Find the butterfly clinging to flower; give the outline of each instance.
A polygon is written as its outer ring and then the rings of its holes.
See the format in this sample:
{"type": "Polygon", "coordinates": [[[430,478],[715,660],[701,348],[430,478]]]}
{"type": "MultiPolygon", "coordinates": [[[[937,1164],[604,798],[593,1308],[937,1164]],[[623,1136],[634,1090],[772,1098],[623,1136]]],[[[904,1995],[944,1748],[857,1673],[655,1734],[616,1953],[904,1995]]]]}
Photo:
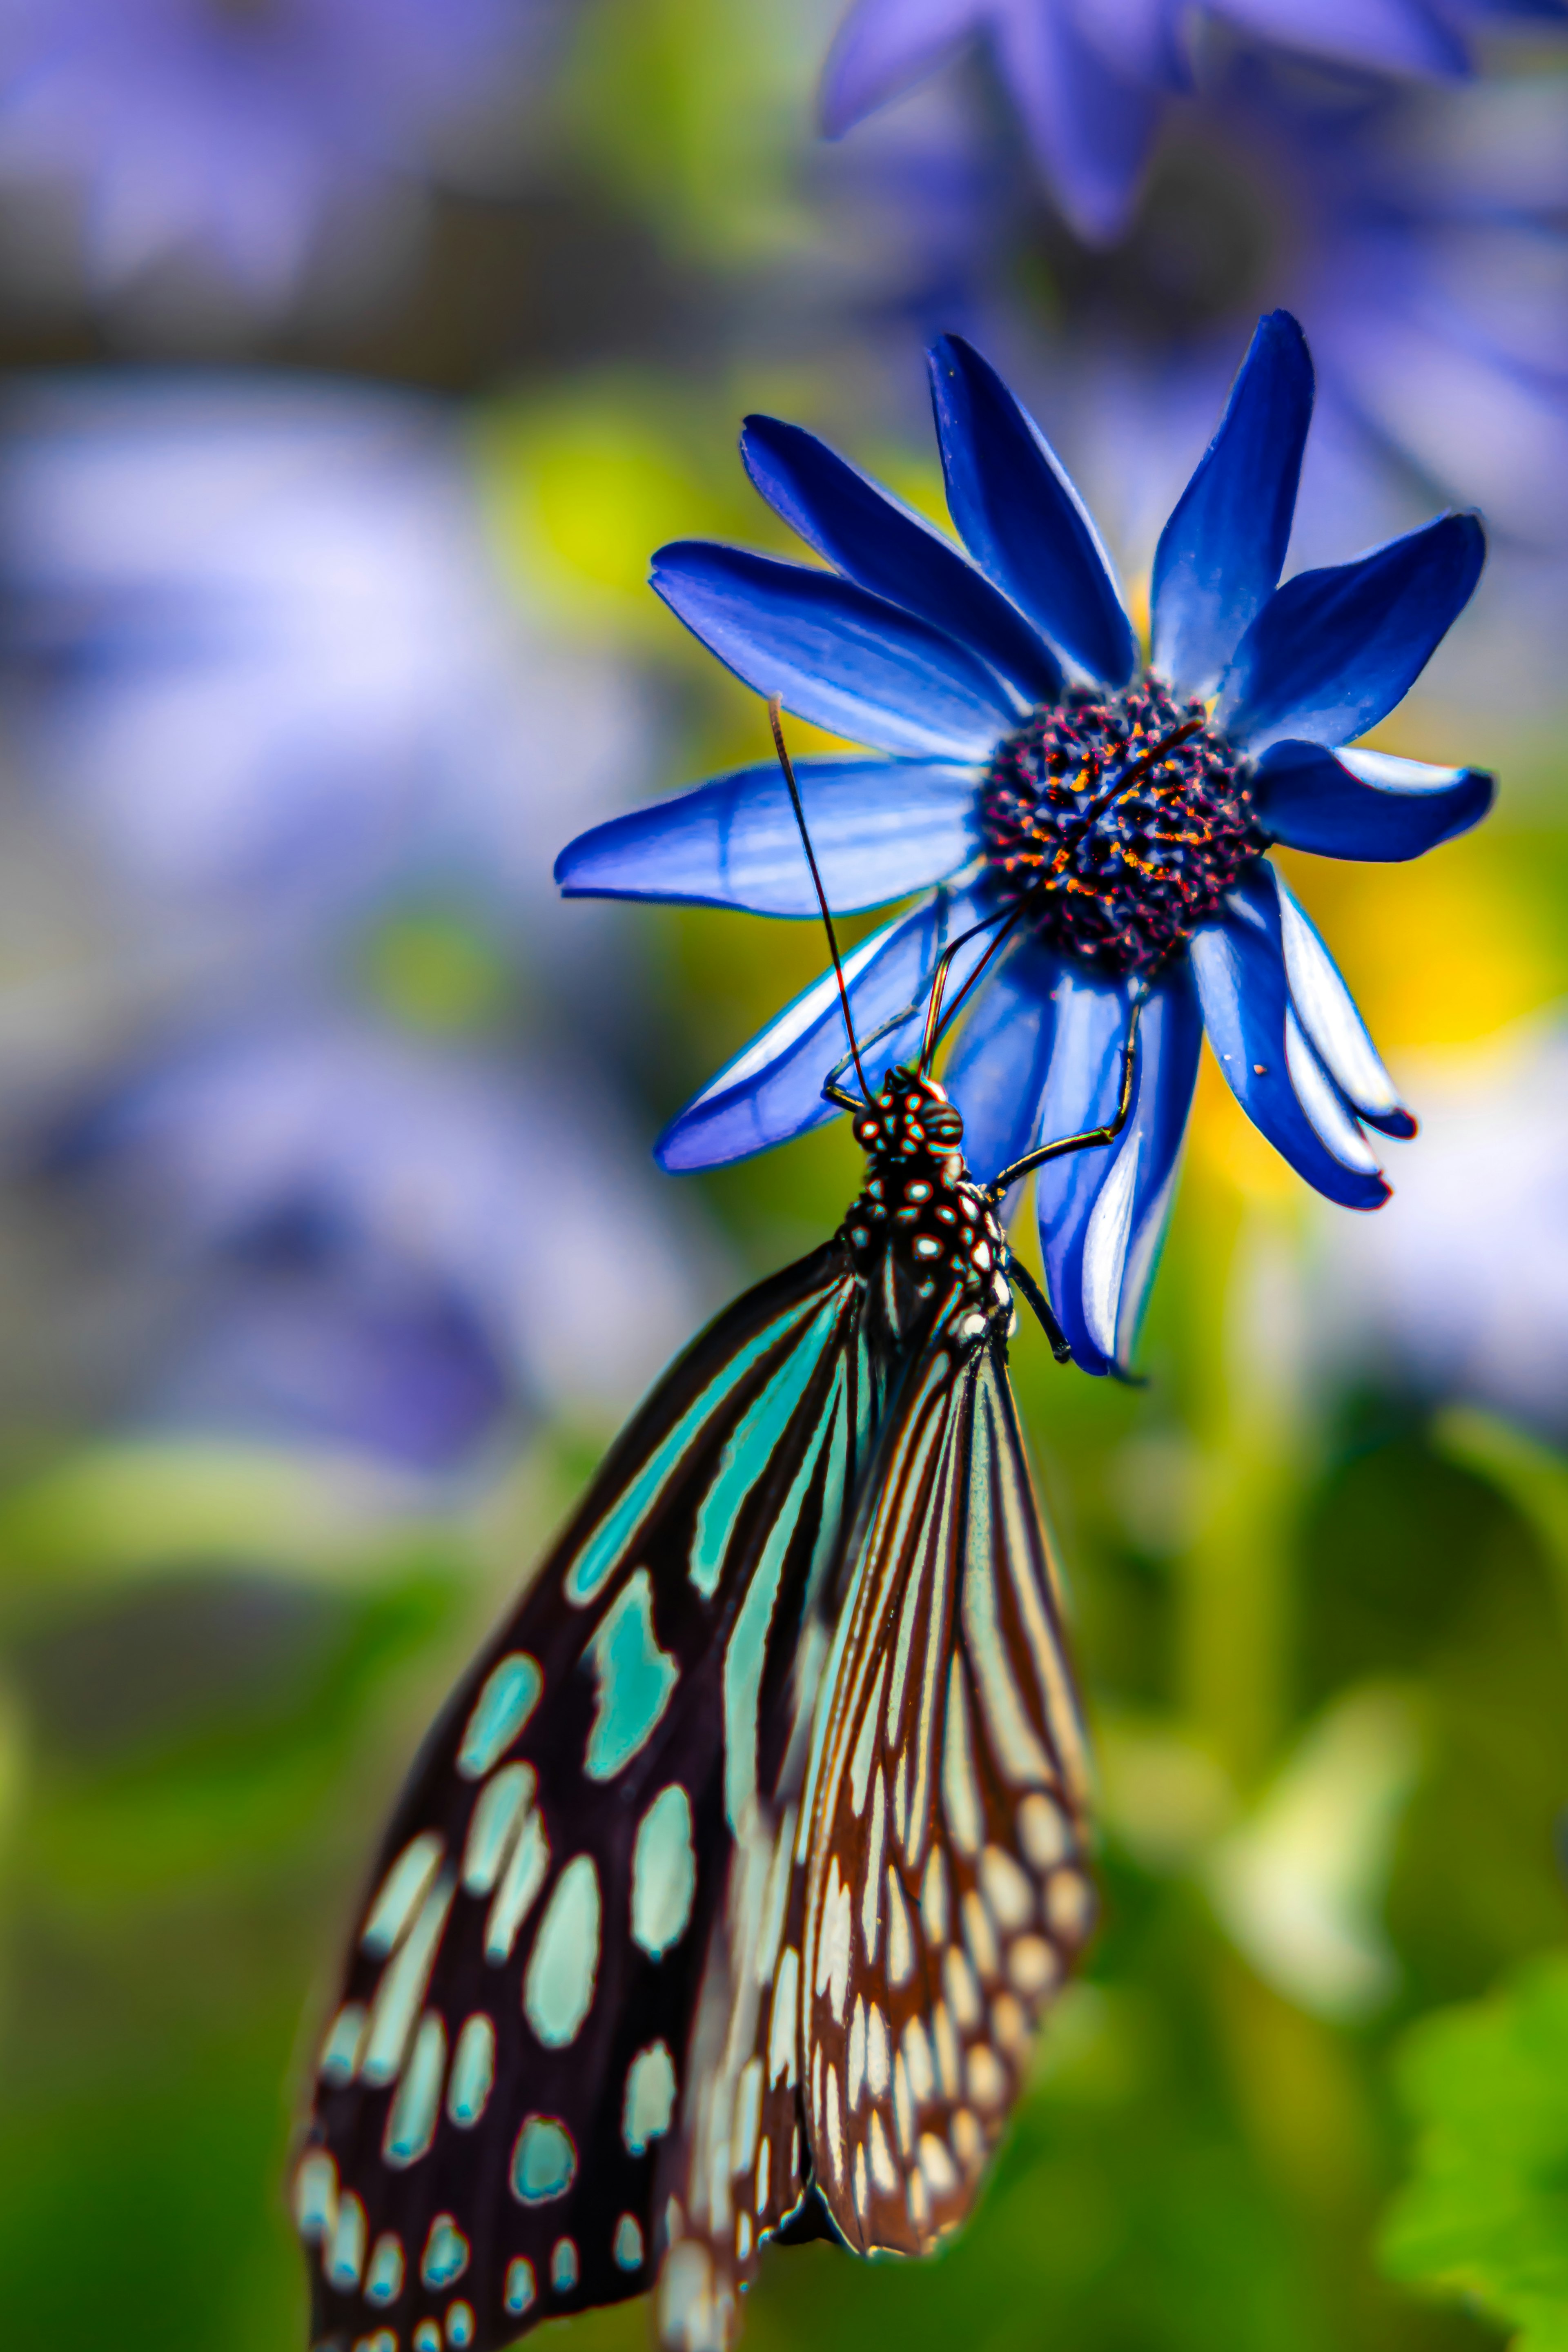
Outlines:
{"type": "Polygon", "coordinates": [[[837,1100],[853,1110],[867,1180],[834,1237],[724,1311],[668,1370],[616,1444],[518,1608],[464,1678],[426,1745],[383,1843],[321,2060],[313,2114],[295,2176],[298,2221],[312,2254],[315,2344],[342,2352],[489,2352],[542,2318],[655,2288],[663,2341],[695,2352],[729,2344],[764,2239],[830,2231],[858,2252],[927,2252],[965,2216],[1020,2088],[1033,2030],[1090,1930],[1082,1733],[1049,1559],[1005,1367],[1016,1277],[995,1209],[1003,1189],[1042,1159],[1110,1141],[1133,1094],[1138,1027],[1130,1026],[1117,1119],[1041,1150],[984,1189],[966,1172],[961,1116],[930,1070],[950,955],[934,968],[921,1060],[837,1100]]]}

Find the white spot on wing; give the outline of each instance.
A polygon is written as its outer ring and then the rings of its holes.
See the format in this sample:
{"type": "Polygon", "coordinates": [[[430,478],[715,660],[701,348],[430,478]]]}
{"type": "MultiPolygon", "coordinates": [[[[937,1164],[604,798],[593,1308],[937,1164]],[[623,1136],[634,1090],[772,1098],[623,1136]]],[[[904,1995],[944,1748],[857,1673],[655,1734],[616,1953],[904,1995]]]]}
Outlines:
{"type": "Polygon", "coordinates": [[[967,2029],[977,2023],[982,2013],[982,2002],[974,1977],[963,1952],[956,1946],[948,1946],[943,1955],[943,1985],[949,2001],[961,2027],[967,2029]]]}
{"type": "Polygon", "coordinates": [[[593,2004],[600,1950],[601,1901],[597,1868],[591,1854],[575,1856],[561,1874],[535,1937],[524,1984],[523,2011],[537,2039],[548,2048],[564,2048],[574,2039],[593,2004]]]}
{"type": "Polygon", "coordinates": [[[905,2026],[902,2043],[903,2055],[907,2064],[909,2086],[917,2105],[924,2105],[931,2096],[935,2088],[936,2079],[930,2044],[922,2021],[918,2017],[910,2017],[905,2026]]]}
{"type": "Polygon", "coordinates": [[[520,1929],[549,1872],[550,1849],[542,1816],[531,1805],[523,1814],[513,1846],[486,1921],[484,1948],[487,1961],[493,1966],[502,1966],[510,1959],[520,1929]]]}
{"type": "Polygon", "coordinates": [[[1003,1930],[1016,1931],[1030,1922],[1035,1909],[1035,1892],[1030,1881],[1013,1857],[996,1845],[987,1845],[982,1854],[979,1873],[981,1885],[986,1904],[1003,1930]]]}
{"type": "Polygon", "coordinates": [[[900,2048],[895,2054],[893,2069],[893,2097],[895,2126],[900,2146],[906,2157],[913,2153],[915,2119],[907,2064],[903,2052],[900,2048]]]}
{"type": "Polygon", "coordinates": [[[920,2139],[918,2156],[921,2171],[934,2199],[949,2194],[957,2187],[958,2177],[947,2147],[934,2134],[925,2133],[920,2139]]]}
{"type": "Polygon", "coordinates": [[[696,1886],[696,1865],[689,1801],[680,1783],[672,1781],[653,1800],[639,1824],[633,1853],[631,1901],[631,1931],[635,1942],[657,1960],[679,1941],[689,1921],[696,1886]]]}
{"type": "Polygon", "coordinates": [[[383,2146],[384,2161],[395,2168],[406,2168],[426,2154],[433,2141],[440,2101],[446,2058],[446,2034],[440,2016],[429,2011],[423,2019],[388,2115],[383,2146]]]}
{"type": "Polygon", "coordinates": [[[364,2295],[374,2306],[395,2303],[402,2294],[405,2277],[405,2257],[401,2242],[395,2233],[388,2231],[377,2238],[365,2270],[364,2295]]]}
{"type": "Polygon", "coordinates": [[[889,1862],[886,1874],[889,1923],[889,1948],[888,1968],[889,1979],[894,1987],[900,1987],[913,1975],[915,1962],[914,1945],[909,1914],[894,1865],[889,1862]]]}
{"type": "Polygon", "coordinates": [[[1076,1945],[1085,1936],[1094,1912],[1094,1895],[1088,1880],[1078,1871],[1058,1870],[1047,1882],[1045,1902],[1047,1918],[1053,1933],[1076,1945]]]}
{"type": "Polygon", "coordinates": [[[960,1851],[969,1855],[978,1851],[981,1836],[981,1805],[973,1762],[968,1705],[960,1659],[953,1657],[950,1671],[942,1755],[942,1793],[944,1809],[953,1843],[960,1851]]]}
{"type": "Polygon", "coordinates": [[[840,1877],[837,1854],[831,1859],[820,1927],[814,1990],[819,1999],[826,1990],[836,2022],[843,2023],[850,1963],[852,1899],[850,1887],[840,1877]]]}
{"type": "Polygon", "coordinates": [[[1007,1957],[1007,1973],[1015,1988],[1027,1996],[1038,1996],[1052,1987],[1060,1974],[1060,1966],[1053,1948],[1043,1937],[1023,1935],[1011,1945],[1007,1957]]]}
{"type": "Polygon", "coordinates": [[[677,2088],[675,2067],[667,2043],[658,2039],[637,2053],[626,2071],[621,2136],[630,2156],[641,2157],[655,2139],[667,2134],[674,2109],[677,2088]]]}
{"type": "Polygon", "coordinates": [[[323,2271],[328,2283],[340,2293],[357,2289],[364,2257],[366,2232],[366,2211],[360,2199],[352,2192],[345,2192],[340,2201],[335,2224],[324,2249],[323,2271]]]}
{"type": "Polygon", "coordinates": [[[763,2068],[761,2060],[753,2055],[742,2068],[736,2084],[731,2159],[731,2169],[737,2174],[750,2171],[754,2158],[761,2106],[763,2068]]]}
{"type": "Polygon", "coordinates": [[[1043,1873],[1054,1867],[1070,1853],[1074,1843],[1065,1814],[1050,1797],[1039,1791],[1031,1791],[1019,1804],[1017,1820],[1019,1835],[1026,1855],[1036,1869],[1043,1873]]]}
{"type": "Polygon", "coordinates": [[[970,2097],[983,2109],[995,2109],[1004,2104],[1008,2091],[1008,2075],[988,2042],[977,2042],[969,2048],[966,2058],[967,2088],[970,2097]]]}
{"type": "Polygon", "coordinates": [[[874,1779],[869,1831],[865,1860],[861,1907],[861,1927],[868,1967],[875,1967],[879,1934],[882,1855],[884,1843],[885,1819],[883,1774],[879,1767],[874,1779]]]}
{"type": "Polygon", "coordinates": [[[425,1897],[416,1918],[382,1975],[373,2004],[361,2072],[363,2080],[374,2088],[390,2082],[398,2074],[455,1892],[455,1873],[444,1869],[425,1897]]]}
{"type": "Polygon", "coordinates": [[[837,2069],[831,2062],[826,2068],[825,2130],[833,2179],[842,2182],[845,2168],[845,2147],[837,2069]]]}
{"type": "Polygon", "coordinates": [[[994,1931],[989,1914],[979,1893],[972,1888],[965,1893],[961,1906],[964,1940],[976,1972],[983,1980],[992,1980],[998,1972],[998,1958],[994,1931]]]}
{"type": "Polygon", "coordinates": [[[496,2040],[493,2022],[488,2013],[477,2011],[469,2015],[460,2031],[454,2053],[447,2095],[447,2113],[452,2123],[460,2128],[470,2128],[481,2119],[494,2081],[496,2040]]]}
{"type": "Polygon", "coordinates": [[[444,1851],[444,1839],[433,1829],[416,1835],[391,1865],[375,1897],[360,1938],[362,1950],[372,1958],[386,1958],[404,1938],[435,1876],[444,1851]]]}
{"type": "Polygon", "coordinates": [[[521,1762],[503,1767],[484,1784],[475,1803],[463,1858],[462,1881],[466,1893],[481,1896],[491,1892],[510,1854],[525,1810],[531,1799],[535,1777],[531,1768],[521,1762]]]}
{"type": "Polygon", "coordinates": [[[322,2047],[318,2068],[321,2078],[331,2085],[341,2085],[353,2079],[364,2037],[366,2013],[363,2004],[346,2004],[334,2017],[322,2047]]]}
{"type": "Polygon", "coordinates": [[[868,2008],[866,2063],[868,2083],[874,2098],[886,2096],[889,2081],[889,2044],[887,2022],[879,2006],[873,2002],[868,2008]]]}
{"type": "Polygon", "coordinates": [[[958,2095],[962,2083],[959,2045],[947,2003],[940,2000],[933,2004],[931,2014],[932,2036],[936,2053],[938,2072],[944,2095],[951,2100],[958,2095]]]}
{"type": "Polygon", "coordinates": [[[867,2142],[872,2175],[878,2188],[886,2195],[891,2195],[898,2188],[899,2175],[887,2137],[880,2112],[874,2109],[870,2117],[867,2142]]]}
{"type": "Polygon", "coordinates": [[[543,1678],[537,1662],[524,1652],[503,1655],[487,1678],[468,1718],[457,1758],[457,1769],[466,1779],[483,1779],[525,1726],[541,1695],[543,1678]]]}
{"type": "Polygon", "coordinates": [[[338,2185],[335,2161],[325,2150],[314,2149],[303,2156],[297,2171],[295,2188],[295,2215],[297,2231],[309,2242],[330,2233],[335,2222],[338,2200],[338,2185]]]}
{"type": "Polygon", "coordinates": [[[798,1955],[791,1946],[783,1954],[773,1989],[768,2042],[768,2078],[770,2088],[782,2083],[792,2087],[796,2079],[798,1985],[798,1955]]]}
{"type": "Polygon", "coordinates": [[[921,1918],[927,1938],[933,1949],[940,1948],[947,1939],[950,1923],[947,1874],[944,1852],[939,1844],[933,1844],[929,1859],[921,1898],[921,1918]]]}

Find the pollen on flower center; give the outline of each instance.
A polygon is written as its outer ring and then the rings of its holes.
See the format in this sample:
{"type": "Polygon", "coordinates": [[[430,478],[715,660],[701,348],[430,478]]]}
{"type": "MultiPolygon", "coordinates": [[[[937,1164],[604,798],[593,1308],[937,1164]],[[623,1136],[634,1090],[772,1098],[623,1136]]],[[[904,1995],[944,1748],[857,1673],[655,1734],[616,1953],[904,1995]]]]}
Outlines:
{"type": "Polygon", "coordinates": [[[1253,795],[1232,752],[1208,724],[1202,703],[1178,704],[1158,679],[1145,678],[1109,700],[1075,689],[1059,705],[1041,709],[996,751],[980,794],[980,821],[989,867],[1005,903],[1023,903],[1038,938],[1110,975],[1148,971],[1158,966],[1217,911],[1226,892],[1266,844],[1255,820],[1253,795]]]}

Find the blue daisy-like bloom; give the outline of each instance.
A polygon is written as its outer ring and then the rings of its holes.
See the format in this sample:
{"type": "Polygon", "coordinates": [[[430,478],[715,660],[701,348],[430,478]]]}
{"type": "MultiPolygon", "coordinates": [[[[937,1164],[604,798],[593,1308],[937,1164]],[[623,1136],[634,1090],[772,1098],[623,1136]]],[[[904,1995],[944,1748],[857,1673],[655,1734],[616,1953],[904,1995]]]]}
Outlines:
{"type": "MultiPolygon", "coordinates": [[[[1127,1363],[1165,1223],[1205,1030],[1242,1108],[1303,1177],[1334,1202],[1370,1210],[1389,1194],[1366,1131],[1415,1132],[1323,940],[1267,854],[1271,844],[1374,861],[1409,858],[1474,824],[1494,797],[1491,776],[1346,748],[1398,704],[1474,590],[1486,551],[1478,519],[1452,512],[1347,563],[1280,579],[1312,403],[1311,362],[1296,320],[1279,311],[1260,322],[1215,435],[1164,529],[1154,562],[1148,666],[1091,520],[1044,436],[989,364],[956,336],[933,347],[931,380],[949,506],[967,554],[807,432],[766,417],[747,419],[741,447],[753,484],[830,568],[807,568],[714,542],[677,542],[655,556],[652,584],[690,630],[757,692],[881,755],[802,761],[803,803],[830,904],[846,913],[923,893],[845,960],[861,1046],[892,1062],[917,1051],[937,958],[957,941],[947,1002],[976,978],[946,1073],[975,1172],[987,1179],[1044,1140],[1095,1127],[1113,1113],[1133,1003],[1142,1001],[1130,1118],[1113,1148],[1070,1156],[1041,1170],[1036,1195],[1051,1298],[1079,1364],[1100,1373],[1127,1363]]],[[[565,892],[699,903],[792,918],[816,910],[784,781],[764,762],[584,833],[556,862],[565,892]]],[[[761,1032],[667,1128],[657,1154],[669,1171],[707,1168],[765,1149],[834,1116],[820,1089],[844,1055],[843,1020],[831,971],[761,1032]]]]}

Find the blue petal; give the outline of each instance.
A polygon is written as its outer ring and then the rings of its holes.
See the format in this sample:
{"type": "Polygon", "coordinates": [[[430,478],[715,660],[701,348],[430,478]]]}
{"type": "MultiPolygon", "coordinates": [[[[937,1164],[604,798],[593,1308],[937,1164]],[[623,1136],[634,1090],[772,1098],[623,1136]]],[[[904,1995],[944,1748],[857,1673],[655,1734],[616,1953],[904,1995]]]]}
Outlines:
{"type": "MultiPolygon", "coordinates": [[[[616,817],[579,835],[557,857],[553,876],[566,896],[597,896],[683,901],[784,917],[816,917],[817,905],[794,812],[776,761],[731,772],[669,801],[616,817]]],[[[931,886],[962,867],[974,852],[975,771],[945,763],[845,759],[800,761],[796,773],[811,842],[831,907],[845,913],[881,904],[931,886]]]]}
{"type": "Polygon", "coordinates": [[[1269,863],[1246,887],[1262,891],[1269,880],[1277,896],[1288,988],[1297,1019],[1331,1076],[1356,1115],[1391,1135],[1407,1139],[1415,1133],[1415,1122],[1403,1107],[1347,987],[1321,936],[1278,870],[1269,863]]]}
{"type": "Polygon", "coordinates": [[[1089,245],[1105,245],[1121,236],[1128,226],[1160,116],[1160,83],[1177,87],[1185,80],[1168,7],[1159,7],[1162,26],[1144,10],[1141,25],[1126,9],[1083,11],[1084,16],[1113,15],[1096,44],[1086,38],[1078,10],[1057,0],[1016,0],[994,14],[991,30],[1001,77],[1018,108],[1037,162],[1072,226],[1089,245]]]}
{"type": "Polygon", "coordinates": [[[983,760],[1017,722],[1016,710],[996,676],[943,632],[837,576],[708,541],[683,541],[666,546],[654,558],[651,582],[656,591],[699,637],[747,684],[764,696],[779,695],[788,709],[830,731],[885,751],[961,760],[983,760]]]}
{"type": "Polygon", "coordinates": [[[961,337],[940,338],[930,356],[933,404],[942,448],[950,512],[976,562],[1062,652],[1095,678],[1112,687],[1126,683],[1137,665],[1137,644],[1113,580],[1108,558],[1083,505],[1042,435],[993,369],[961,337]]]}
{"type": "Polygon", "coordinates": [[[1222,1070],[1250,1118],[1298,1171],[1321,1192],[1348,1207],[1379,1207],[1390,1192],[1363,1139],[1300,1031],[1288,996],[1278,901],[1270,878],[1232,891],[1224,916],[1195,932],[1189,950],[1208,1034],[1222,1070]]]}
{"type": "Polygon", "coordinates": [[[1237,378],[1220,426],[1161,535],[1152,573],[1152,666],[1184,695],[1212,695],[1241,637],[1277,585],[1288,546],[1313,395],[1312,366],[1299,324],[1282,310],[1262,319],[1237,378]]]}
{"type": "Polygon", "coordinates": [[[936,68],[979,25],[984,0],[860,0],[847,13],[833,43],[823,75],[819,104],[824,133],[832,140],[839,137],[888,100],[936,68]]]}
{"type": "MultiPolygon", "coordinates": [[[[821,1087],[847,1050],[837,982],[830,969],[763,1029],[664,1130],[655,1154],[668,1172],[683,1172],[711,1167],[768,1149],[838,1115],[821,1097],[821,1087]]],[[[973,892],[938,892],[921,908],[894,920],[858,944],[844,961],[855,1025],[869,1082],[875,1087],[888,1064],[911,1056],[919,1048],[934,966],[944,947],[974,923],[978,909],[973,892]]],[[[960,950],[948,984],[954,993],[986,949],[989,932],[960,950]]],[[[844,1081],[854,1091],[852,1071],[844,1081]]]]}
{"type": "Polygon", "coordinates": [[[1487,814],[1496,795],[1495,778],[1487,772],[1468,768],[1442,768],[1373,751],[1346,750],[1334,754],[1317,744],[1283,740],[1273,743],[1258,761],[1254,785],[1261,822],[1272,836],[1293,848],[1365,861],[1399,861],[1414,857],[1467,830],[1487,814]]]}
{"type": "Polygon", "coordinates": [[[1403,75],[1461,75],[1468,68],[1465,47],[1441,16],[1463,13],[1461,8],[1445,12],[1416,0],[1248,0],[1226,11],[1242,26],[1284,46],[1349,66],[1403,75]]]}
{"type": "MultiPolygon", "coordinates": [[[[1158,1256],[1195,1077],[1202,1029],[1190,972],[1181,962],[1152,989],[1141,1019],[1132,1111],[1113,1145],[1086,1150],[1045,1166],[1037,1178],[1037,1207],[1050,1298],[1080,1367],[1098,1375],[1125,1367],[1130,1360],[1158,1256]]],[[[1055,995],[1055,1030],[1049,1072],[1033,1141],[1080,1132],[1112,1118],[1118,1100],[1132,989],[1127,981],[1100,980],[1065,966],[1055,995]]]]}
{"type": "Polygon", "coordinates": [[[940,627],[972,648],[1017,688],[1028,706],[1058,699],[1064,684],[1060,667],[1049,649],[1012,604],[934,529],[807,431],[766,416],[747,417],[742,439],[742,457],[755,487],[786,522],[823,557],[858,584],[940,627]]]}
{"type": "Polygon", "coordinates": [[[1031,1147],[1037,1129],[1040,1102],[1047,1076],[1055,1024],[1055,991],[1061,969],[1057,956],[1026,940],[1006,954],[998,970],[977,987],[973,1011],[967,1015],[942,1074],[943,1082],[964,1118],[963,1151],[972,1175],[985,1183],[1031,1147]]]}
{"type": "Polygon", "coordinates": [[[1246,633],[1224,683],[1215,720],[1240,748],[1256,752],[1288,736],[1333,746],[1349,741],[1377,723],[1405,695],[1473,592],[1485,557],[1485,533],[1474,514],[1449,514],[1346,565],[1300,573],[1277,591],[1246,633]]]}

